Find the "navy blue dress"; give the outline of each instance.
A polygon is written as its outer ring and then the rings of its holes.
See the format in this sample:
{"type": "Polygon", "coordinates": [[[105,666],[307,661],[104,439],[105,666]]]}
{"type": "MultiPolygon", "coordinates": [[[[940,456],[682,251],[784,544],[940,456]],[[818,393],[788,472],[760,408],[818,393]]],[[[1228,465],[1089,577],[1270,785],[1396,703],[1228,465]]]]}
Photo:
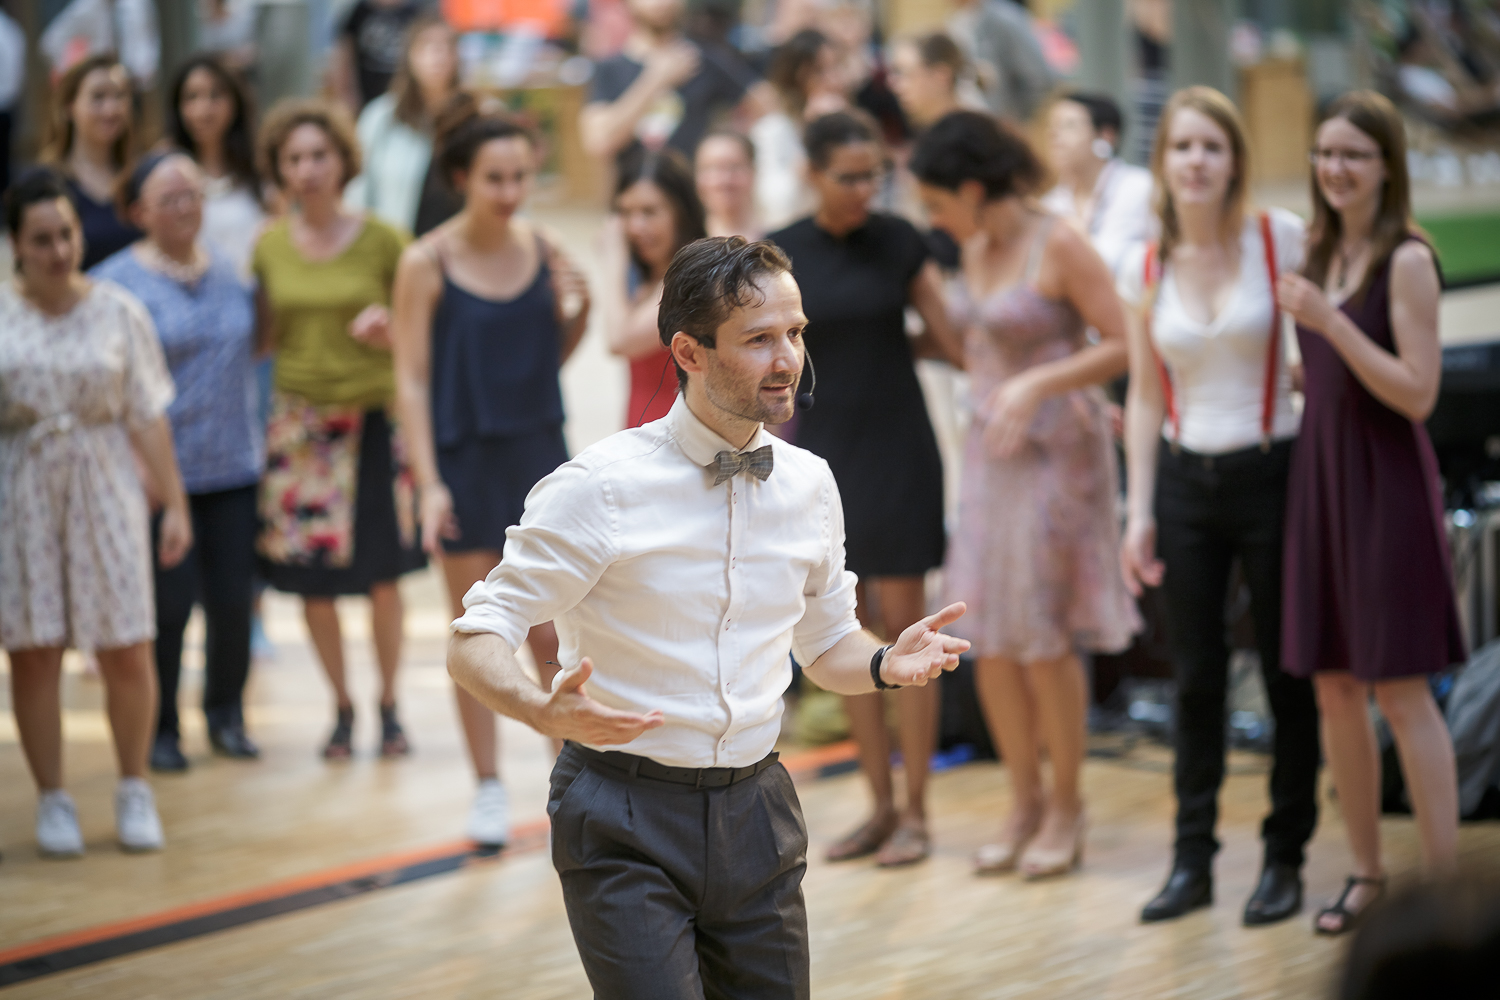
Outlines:
{"type": "Polygon", "coordinates": [[[538,244],[539,264],[535,280],[515,298],[498,301],[477,295],[453,283],[442,260],[444,290],[433,318],[431,336],[431,403],[439,474],[452,495],[460,537],[442,540],[445,551],[503,550],[506,529],[520,521],[526,496],[537,482],[569,459],[563,434],[564,415],[559,377],[561,338],[545,248],[538,244]]]}

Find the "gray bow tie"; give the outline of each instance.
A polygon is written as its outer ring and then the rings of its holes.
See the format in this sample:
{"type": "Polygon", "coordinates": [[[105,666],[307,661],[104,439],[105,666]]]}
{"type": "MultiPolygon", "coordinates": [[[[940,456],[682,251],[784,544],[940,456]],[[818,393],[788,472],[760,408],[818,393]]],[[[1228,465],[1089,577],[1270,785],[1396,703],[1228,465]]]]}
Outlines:
{"type": "Polygon", "coordinates": [[[764,482],[772,472],[774,459],[771,445],[766,445],[753,451],[745,452],[720,451],[716,456],[715,461],[709,468],[715,471],[715,487],[730,479],[741,471],[745,471],[764,482]]]}

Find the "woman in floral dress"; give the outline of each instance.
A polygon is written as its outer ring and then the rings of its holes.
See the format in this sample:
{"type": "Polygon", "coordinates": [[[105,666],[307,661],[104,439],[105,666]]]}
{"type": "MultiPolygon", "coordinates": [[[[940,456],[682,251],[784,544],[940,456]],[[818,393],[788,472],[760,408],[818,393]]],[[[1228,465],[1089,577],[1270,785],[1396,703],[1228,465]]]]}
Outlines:
{"type": "Polygon", "coordinates": [[[76,857],[84,848],[73,802],[62,786],[61,667],[65,647],[97,651],[121,778],[115,796],[118,840],[126,850],[159,850],[164,840],[151,789],[144,779],[155,720],[157,692],[152,654],[155,622],[146,498],[131,457],[132,443],[165,499],[158,556],[167,567],[180,561],[192,542],[190,518],[165,412],[174,390],[153,325],[142,305],[116,284],[86,279],[79,270],[83,254],[82,228],[62,176],[46,168],[20,180],[8,193],[4,210],[18,268],[14,280],[0,287],[0,510],[0,642],[10,657],[13,710],[25,755],[40,794],[36,835],[43,854],[76,857]]]}

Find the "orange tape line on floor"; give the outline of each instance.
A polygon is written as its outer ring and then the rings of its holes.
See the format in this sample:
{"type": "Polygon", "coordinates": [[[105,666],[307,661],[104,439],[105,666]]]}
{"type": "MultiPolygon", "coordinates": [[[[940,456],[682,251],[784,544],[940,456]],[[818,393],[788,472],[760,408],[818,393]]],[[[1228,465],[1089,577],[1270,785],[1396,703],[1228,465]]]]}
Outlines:
{"type": "MultiPolygon", "coordinates": [[[[0,965],[12,964],[26,959],[287,896],[470,851],[474,848],[470,841],[460,840],[394,853],[300,875],[248,889],[174,907],[154,913],[47,937],[0,951],[0,965]]],[[[802,776],[826,766],[852,760],[857,753],[853,741],[848,741],[782,757],[780,762],[793,776],[802,776]]],[[[499,857],[532,850],[545,844],[549,821],[540,818],[514,827],[510,845],[499,857]]]]}

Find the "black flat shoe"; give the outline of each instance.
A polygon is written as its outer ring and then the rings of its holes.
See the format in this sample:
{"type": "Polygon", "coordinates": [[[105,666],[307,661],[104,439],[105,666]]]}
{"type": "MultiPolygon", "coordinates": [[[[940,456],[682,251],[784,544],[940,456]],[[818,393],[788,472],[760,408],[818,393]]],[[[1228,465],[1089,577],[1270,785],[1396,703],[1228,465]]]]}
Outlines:
{"type": "Polygon", "coordinates": [[[151,769],[156,772],[183,772],[189,769],[189,762],[181,751],[179,737],[168,733],[161,733],[155,739],[149,761],[151,769]]]}
{"type": "Polygon", "coordinates": [[[1144,923],[1156,922],[1180,917],[1193,910],[1211,905],[1213,900],[1212,876],[1208,870],[1185,867],[1175,867],[1163,889],[1141,911],[1140,919],[1144,923]]]}
{"type": "Polygon", "coordinates": [[[1278,922],[1287,919],[1300,911],[1303,899],[1303,886],[1298,866],[1280,863],[1268,863],[1263,870],[1256,888],[1247,902],[1243,916],[1243,925],[1248,926],[1260,926],[1278,922]]]}
{"type": "Polygon", "coordinates": [[[235,722],[210,731],[209,736],[212,747],[217,753],[223,756],[236,759],[257,759],[261,753],[258,747],[248,736],[241,725],[235,722]]]}

